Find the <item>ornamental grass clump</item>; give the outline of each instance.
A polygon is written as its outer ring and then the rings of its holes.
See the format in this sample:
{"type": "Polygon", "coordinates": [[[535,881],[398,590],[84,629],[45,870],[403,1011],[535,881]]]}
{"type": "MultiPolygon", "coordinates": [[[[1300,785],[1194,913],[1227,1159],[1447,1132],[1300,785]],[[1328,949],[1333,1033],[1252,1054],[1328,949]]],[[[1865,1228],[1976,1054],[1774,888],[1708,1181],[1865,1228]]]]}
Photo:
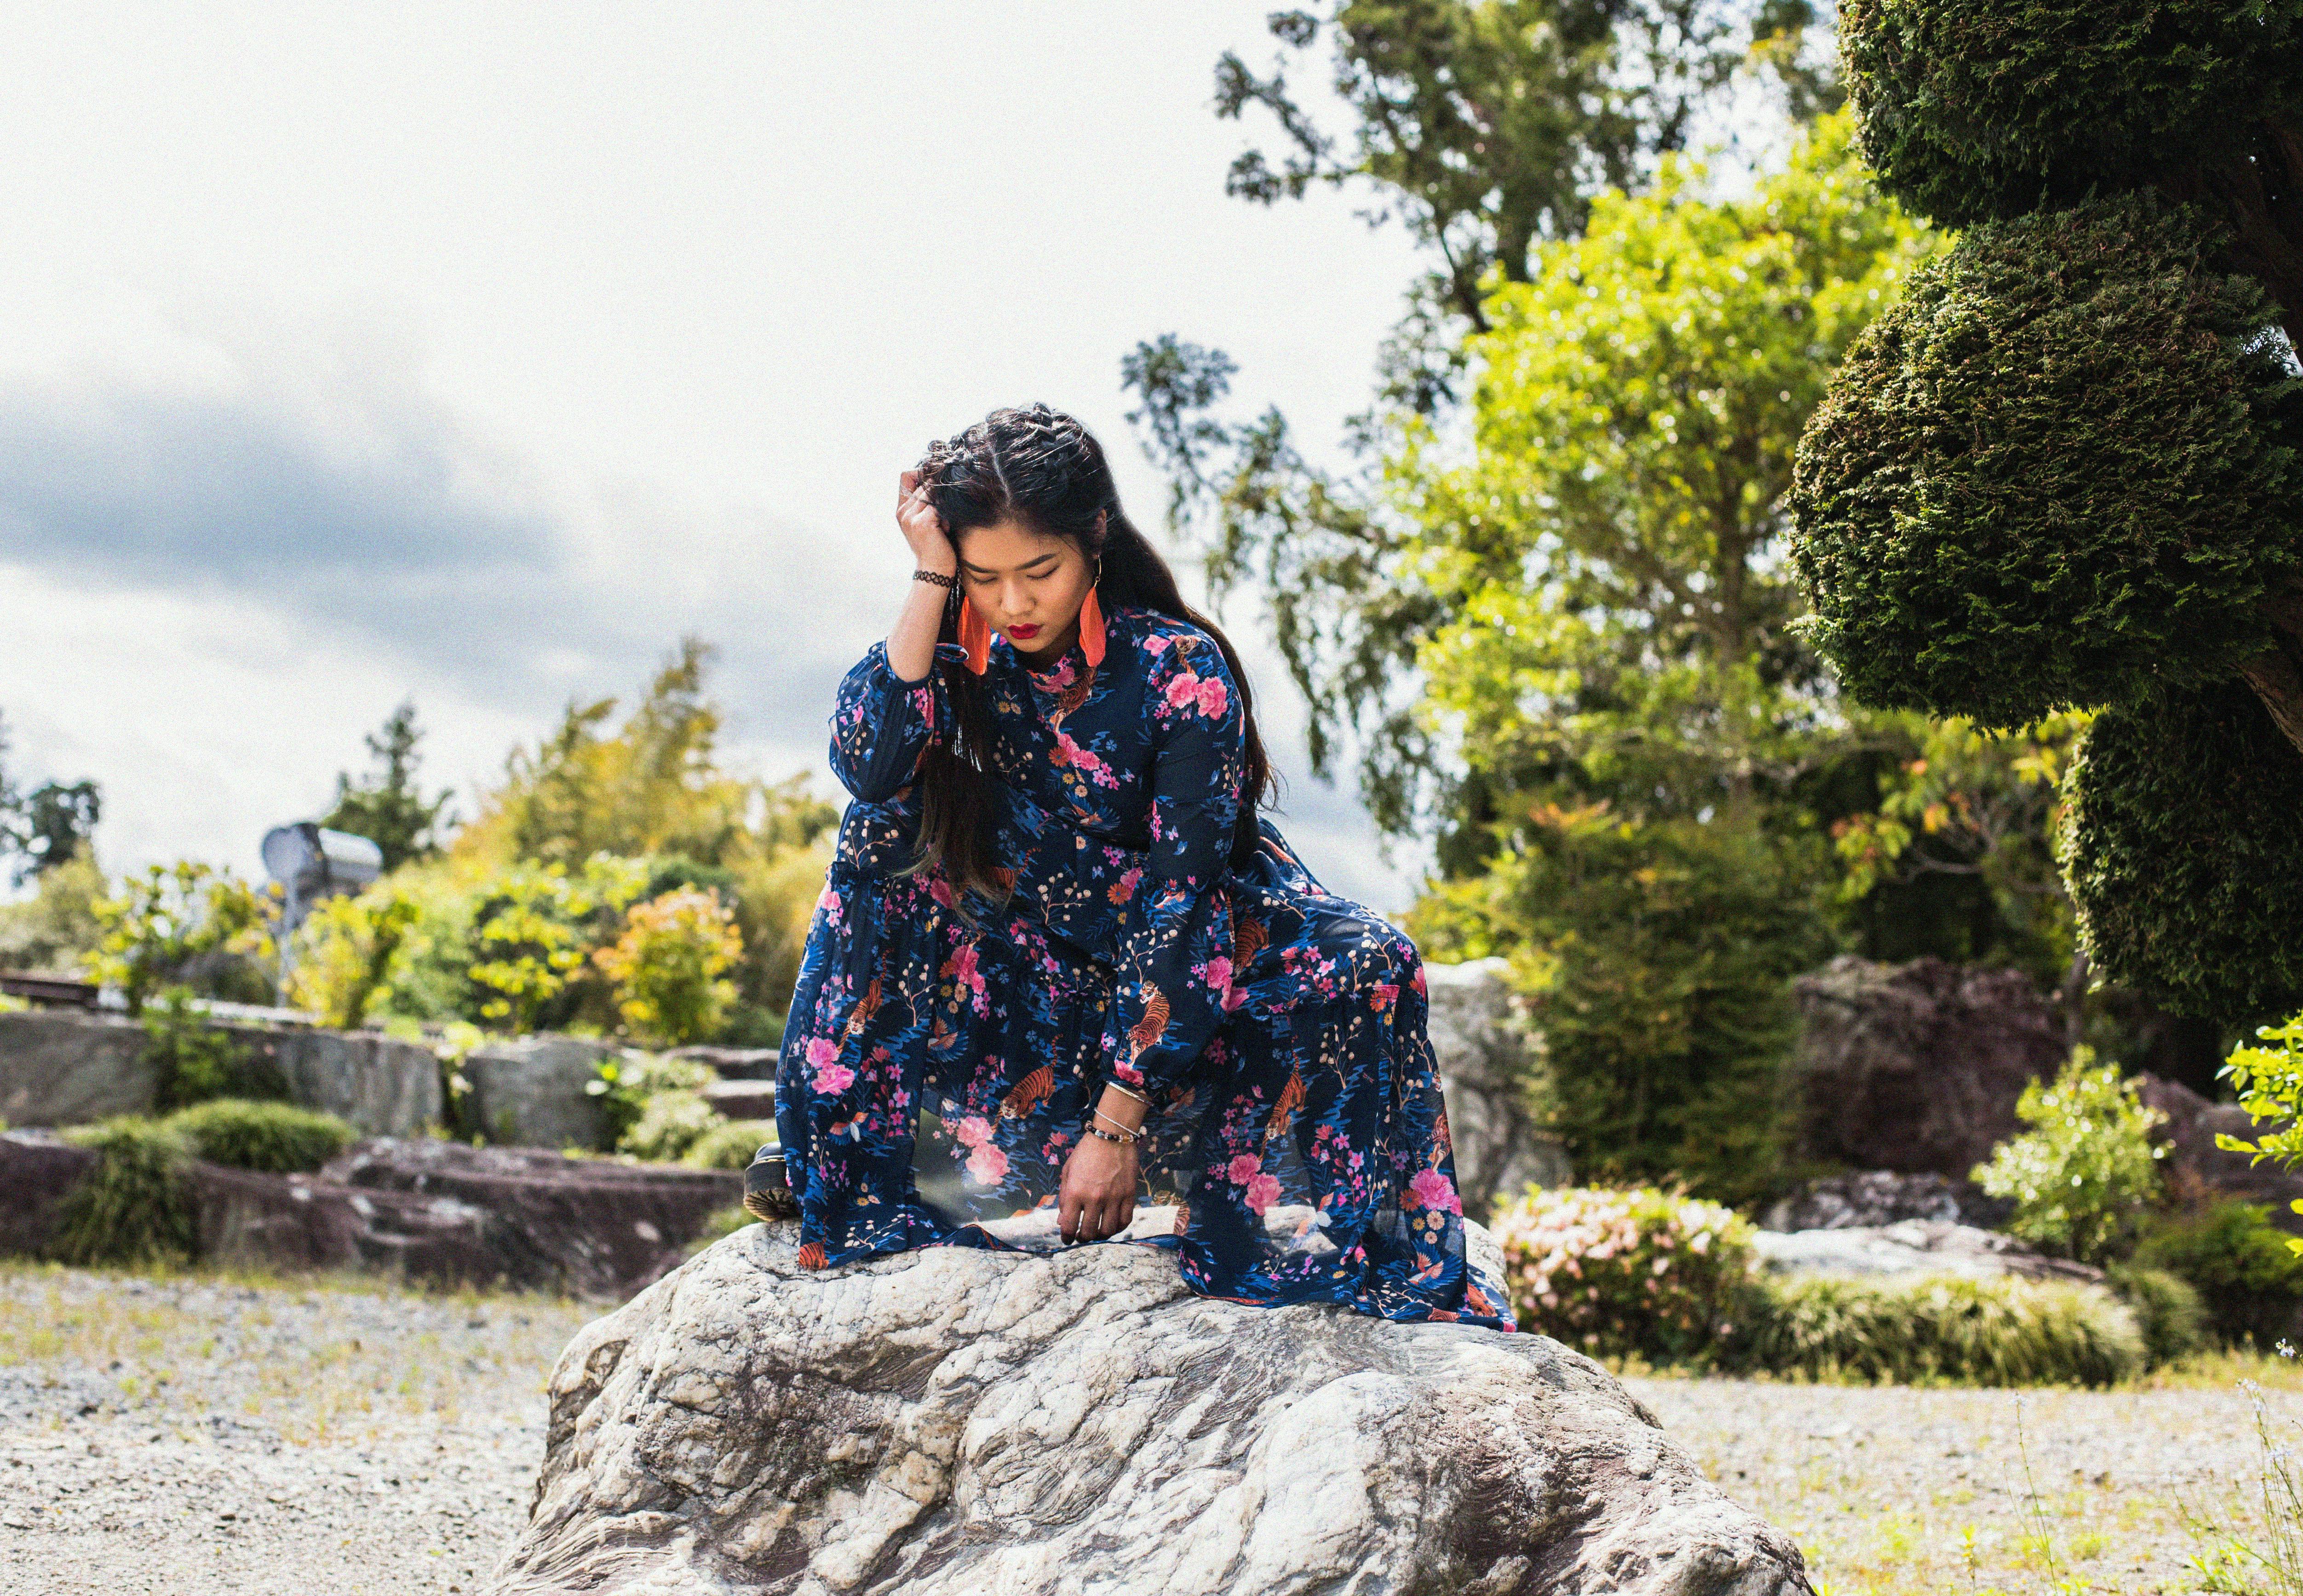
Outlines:
{"type": "Polygon", "coordinates": [[[1905,1280],[1812,1275],[1767,1282],[1732,1356],[1743,1368],[1809,1380],[1891,1383],[1944,1381],[1991,1386],[2050,1384],[2108,1385],[2139,1372],[2147,1364],[2146,1342],[2131,1311],[2105,1292],[2058,1282],[1933,1277],[1905,1280]]]}
{"type": "Polygon", "coordinates": [[[1750,1224],[1722,1204],[1653,1189],[1531,1188],[1524,1196],[1498,1209],[1493,1229],[1505,1252],[1508,1286],[1519,1324],[1596,1355],[1638,1355],[1662,1361],[1703,1359],[1733,1328],[1732,1316],[1748,1288],[1754,1257],[1750,1224]]]}
{"type": "Polygon", "coordinates": [[[281,1102],[217,1099],[180,1110],[162,1122],[165,1129],[181,1136],[194,1158],[245,1170],[278,1174],[314,1171],[350,1145],[359,1134],[352,1126],[335,1117],[281,1102]]]}
{"type": "Polygon", "coordinates": [[[72,1265],[137,1264],[189,1262],[197,1248],[196,1214],[182,1173],[190,1151],[180,1132],[140,1117],[122,1117],[64,1132],[66,1141],[97,1154],[92,1169],[63,1198],[48,1251],[55,1261],[72,1265]]]}

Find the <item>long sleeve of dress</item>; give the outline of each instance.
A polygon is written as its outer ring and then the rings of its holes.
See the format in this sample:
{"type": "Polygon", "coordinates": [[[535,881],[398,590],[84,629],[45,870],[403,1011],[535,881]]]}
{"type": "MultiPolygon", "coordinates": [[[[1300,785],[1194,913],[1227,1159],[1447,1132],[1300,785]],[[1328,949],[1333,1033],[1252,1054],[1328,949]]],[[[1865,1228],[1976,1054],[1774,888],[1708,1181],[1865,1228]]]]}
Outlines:
{"type": "MultiPolygon", "coordinates": [[[[897,678],[888,662],[884,643],[875,643],[840,682],[831,722],[830,762],[836,777],[859,801],[883,804],[913,781],[921,759],[928,748],[942,740],[950,724],[950,709],[940,673],[932,668],[925,679],[909,683],[897,678]]],[[[939,659],[943,650],[954,646],[939,645],[939,659]]]]}
{"type": "Polygon", "coordinates": [[[1239,810],[1244,764],[1244,724],[1236,688],[1219,649],[1205,639],[1163,639],[1150,669],[1146,705],[1154,730],[1150,857],[1142,879],[1124,907],[1119,934],[1113,1010],[1103,1042],[1114,1077],[1145,1091],[1172,1085],[1202,1051],[1222,1020],[1233,991],[1228,899],[1220,884],[1227,872],[1239,810]]]}

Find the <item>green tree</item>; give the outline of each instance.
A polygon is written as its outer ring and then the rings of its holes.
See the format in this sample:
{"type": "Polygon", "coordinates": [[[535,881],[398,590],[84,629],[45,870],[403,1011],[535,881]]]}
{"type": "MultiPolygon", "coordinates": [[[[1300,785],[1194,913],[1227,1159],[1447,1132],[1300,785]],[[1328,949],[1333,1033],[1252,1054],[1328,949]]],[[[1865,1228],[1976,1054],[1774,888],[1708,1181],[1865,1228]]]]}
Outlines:
{"type": "Polygon", "coordinates": [[[1887,190],[1964,233],[1852,352],[1801,447],[1792,553],[1816,609],[1814,638],[1857,697],[2009,727],[2067,708],[2100,710],[2071,770],[2064,861],[2088,955],[2102,973],[2186,1012],[2241,1022],[2303,1005],[2303,940],[2291,935],[2291,902],[2303,866],[2303,392],[2293,354],[2303,311],[2303,4],[2175,4],[2113,14],[2068,0],[2035,0],[2013,12],[1970,0],[1851,0],[1842,10],[1843,55],[1864,147],[1887,190]]]}
{"type": "Polygon", "coordinates": [[[370,774],[356,782],[348,773],[339,773],[334,803],[321,825],[367,838],[378,844],[385,873],[436,852],[435,832],[444,824],[452,823],[445,815],[453,793],[444,790],[427,799],[422,794],[417,777],[422,736],[412,701],[399,705],[378,730],[364,739],[375,764],[370,774]]]}

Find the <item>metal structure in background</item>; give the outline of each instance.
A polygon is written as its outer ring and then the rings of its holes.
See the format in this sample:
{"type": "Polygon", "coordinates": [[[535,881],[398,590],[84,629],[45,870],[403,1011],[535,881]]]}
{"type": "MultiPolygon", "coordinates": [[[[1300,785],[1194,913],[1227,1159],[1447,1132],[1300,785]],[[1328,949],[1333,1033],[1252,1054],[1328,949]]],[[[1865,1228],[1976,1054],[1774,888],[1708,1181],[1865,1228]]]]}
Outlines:
{"type": "Polygon", "coordinates": [[[285,896],[279,937],[281,992],[286,992],[292,958],[292,934],[316,904],[330,898],[358,893],[382,874],[383,860],[380,846],[367,838],[324,828],[310,821],[274,827],[264,838],[259,851],[268,874],[283,887],[285,896]]]}

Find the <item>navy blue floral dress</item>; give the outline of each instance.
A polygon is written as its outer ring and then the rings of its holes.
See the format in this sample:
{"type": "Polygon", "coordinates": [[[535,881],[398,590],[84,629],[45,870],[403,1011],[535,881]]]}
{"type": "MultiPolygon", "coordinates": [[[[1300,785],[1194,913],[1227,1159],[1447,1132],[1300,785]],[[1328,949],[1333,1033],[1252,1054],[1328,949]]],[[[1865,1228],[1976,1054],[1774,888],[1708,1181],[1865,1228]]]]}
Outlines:
{"type": "Polygon", "coordinates": [[[937,870],[905,875],[917,837],[919,760],[952,722],[940,674],[902,682],[877,644],[842,681],[833,720],[833,768],[853,796],[810,930],[779,1065],[778,1124],[802,1221],[802,1259],[818,1266],[932,1243],[1054,1249],[1060,1170],[1108,1077],[1150,1096],[1138,1217],[1124,1238],[1175,1247],[1186,1281],[1200,1293],[1261,1305],[1328,1301],[1391,1319],[1459,1319],[1511,1329],[1502,1286],[1468,1265],[1440,1085],[1427,1035],[1425,984],[1413,943],[1367,908],[1326,892],[1267,820],[1249,866],[1230,864],[1244,773],[1243,713],[1220,648],[1186,621],[1126,607],[1108,615],[1106,657],[1092,668],[1076,646],[1042,672],[995,638],[983,683],[995,712],[991,756],[1007,808],[998,836],[1006,901],[955,891],[937,870]]]}

